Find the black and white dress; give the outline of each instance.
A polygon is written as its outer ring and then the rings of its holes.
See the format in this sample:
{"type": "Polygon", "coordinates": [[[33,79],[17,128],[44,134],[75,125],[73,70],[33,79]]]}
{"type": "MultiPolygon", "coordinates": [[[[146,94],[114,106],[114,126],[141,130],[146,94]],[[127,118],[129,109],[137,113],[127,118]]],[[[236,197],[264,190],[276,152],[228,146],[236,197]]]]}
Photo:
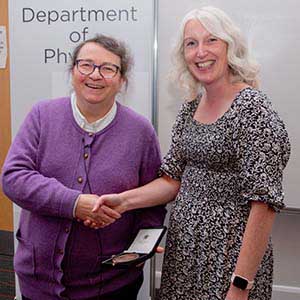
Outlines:
{"type": "MultiPolygon", "coordinates": [[[[260,201],[268,204],[278,212],[283,207],[282,174],[290,155],[290,144],[284,124],[272,107],[271,103],[263,93],[253,88],[245,88],[237,94],[229,110],[213,124],[202,124],[192,118],[202,97],[183,104],[173,128],[171,147],[164,160],[161,171],[173,178],[181,180],[180,192],[173,204],[170,218],[159,300],[224,300],[230,284],[230,278],[234,270],[239,253],[246,224],[250,210],[250,201],[260,201]]],[[[256,276],[254,287],[250,293],[249,300],[271,300],[273,269],[273,259],[272,246],[270,242],[256,276]]]]}

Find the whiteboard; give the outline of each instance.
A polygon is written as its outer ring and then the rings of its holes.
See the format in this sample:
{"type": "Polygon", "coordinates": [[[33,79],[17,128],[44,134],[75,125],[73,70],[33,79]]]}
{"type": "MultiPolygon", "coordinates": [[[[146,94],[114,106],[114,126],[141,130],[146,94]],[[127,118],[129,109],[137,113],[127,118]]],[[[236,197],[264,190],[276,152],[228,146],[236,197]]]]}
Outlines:
{"type": "Polygon", "coordinates": [[[300,96],[298,90],[300,86],[300,76],[299,72],[300,66],[300,20],[299,16],[300,2],[296,0],[270,0],[266,1],[256,0],[249,1],[243,0],[212,0],[208,1],[190,0],[183,1],[174,0],[171,5],[169,0],[160,0],[159,5],[159,67],[159,75],[158,80],[160,84],[159,89],[159,124],[160,139],[162,143],[162,149],[166,152],[170,139],[170,127],[174,120],[179,104],[182,100],[169,86],[165,79],[171,67],[171,47],[183,16],[192,9],[199,8],[202,4],[215,6],[224,10],[241,28],[249,42],[250,48],[261,66],[261,88],[271,99],[273,105],[285,122],[289,135],[292,147],[292,154],[284,175],[285,203],[287,207],[300,209],[299,185],[300,187],[300,127],[299,123],[300,117],[300,96]]]}
{"type": "Polygon", "coordinates": [[[152,68],[154,24],[153,11],[154,13],[153,1],[124,1],[120,0],[106,1],[88,0],[43,1],[33,0],[24,1],[11,0],[9,4],[10,48],[11,73],[12,129],[14,135],[33,104],[40,99],[51,98],[69,95],[71,87],[67,69],[71,51],[79,42],[93,37],[97,33],[107,34],[122,40],[128,45],[135,60],[135,65],[129,81],[129,88],[125,96],[121,95],[119,100],[132,107],[138,112],[151,119],[152,109],[152,68]]]}
{"type": "MultiPolygon", "coordinates": [[[[30,0],[25,1],[9,0],[10,53],[11,112],[12,128],[12,135],[15,136],[26,115],[30,110],[34,103],[42,99],[47,99],[69,95],[71,90],[70,80],[67,69],[72,50],[78,43],[93,37],[97,33],[110,35],[125,42],[129,47],[134,58],[135,64],[129,78],[129,84],[127,92],[118,96],[118,100],[151,120],[154,108],[153,95],[154,40],[155,36],[154,28],[155,12],[154,1],[144,0],[132,0],[128,1],[120,0],[101,1],[97,0],[54,0],[50,1],[30,0]]],[[[146,280],[139,294],[139,299],[146,299],[149,295],[149,262],[145,269],[146,280]]],[[[19,219],[20,209],[14,204],[14,227],[17,228],[19,219]]],[[[17,285],[17,296],[20,297],[17,285]]]]}

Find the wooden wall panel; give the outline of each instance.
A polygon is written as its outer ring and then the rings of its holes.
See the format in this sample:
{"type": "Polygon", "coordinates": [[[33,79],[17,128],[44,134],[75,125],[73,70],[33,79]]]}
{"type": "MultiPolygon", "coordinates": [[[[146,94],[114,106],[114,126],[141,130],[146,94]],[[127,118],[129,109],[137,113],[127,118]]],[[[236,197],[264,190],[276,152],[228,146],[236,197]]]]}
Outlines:
{"type": "MultiPolygon", "coordinates": [[[[0,166],[2,169],[3,162],[11,142],[11,122],[10,115],[11,117],[10,108],[10,82],[9,75],[10,77],[9,66],[9,58],[8,56],[6,67],[5,69],[0,69],[0,166]]],[[[13,209],[12,202],[7,199],[3,194],[0,187],[0,230],[13,231],[13,209]]],[[[0,0],[0,25],[6,26],[7,40],[7,44],[9,40],[8,23],[8,0],[0,0]]]]}

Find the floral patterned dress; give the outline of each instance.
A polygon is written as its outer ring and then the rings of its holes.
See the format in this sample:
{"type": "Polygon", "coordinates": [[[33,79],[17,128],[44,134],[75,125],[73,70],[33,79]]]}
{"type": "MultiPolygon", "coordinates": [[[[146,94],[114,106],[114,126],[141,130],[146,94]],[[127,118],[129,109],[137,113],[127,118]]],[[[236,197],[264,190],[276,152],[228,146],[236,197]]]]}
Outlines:
{"type": "MultiPolygon", "coordinates": [[[[250,209],[250,200],[268,203],[276,212],[283,208],[282,174],[290,155],[290,144],[284,125],[265,94],[253,88],[245,88],[237,94],[229,110],[213,124],[202,124],[192,118],[202,97],[183,104],[173,128],[171,147],[164,160],[161,171],[174,179],[181,180],[181,188],[173,204],[170,217],[159,300],[224,300],[230,284],[230,279],[235,267],[250,209]]],[[[250,293],[249,300],[266,300],[271,299],[272,290],[273,262],[272,246],[270,241],[256,276],[254,286],[250,293]]]]}

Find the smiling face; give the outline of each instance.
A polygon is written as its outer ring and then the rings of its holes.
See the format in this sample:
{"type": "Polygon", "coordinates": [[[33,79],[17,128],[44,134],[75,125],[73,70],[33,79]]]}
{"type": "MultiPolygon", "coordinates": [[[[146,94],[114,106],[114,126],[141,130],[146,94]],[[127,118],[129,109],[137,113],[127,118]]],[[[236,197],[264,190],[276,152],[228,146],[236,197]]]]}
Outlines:
{"type": "Polygon", "coordinates": [[[206,29],[199,21],[194,19],[187,22],[184,31],[184,40],[183,44],[184,56],[185,61],[190,72],[196,80],[202,83],[203,87],[207,87],[218,82],[229,82],[229,70],[227,56],[227,44],[222,40],[214,36],[209,32],[206,29]]]}
{"type": "MultiPolygon", "coordinates": [[[[87,111],[99,111],[99,118],[106,114],[113,104],[115,100],[115,97],[121,88],[123,81],[119,71],[112,79],[104,79],[99,73],[99,69],[97,68],[89,75],[84,75],[80,73],[75,65],[72,70],[72,82],[77,100],[77,104],[83,115],[87,111]]],[[[101,65],[105,63],[115,64],[113,65],[121,66],[121,61],[120,57],[102,47],[96,43],[91,42],[84,45],[80,50],[76,58],[77,59],[82,59],[90,61],[97,65],[101,65]]]]}

